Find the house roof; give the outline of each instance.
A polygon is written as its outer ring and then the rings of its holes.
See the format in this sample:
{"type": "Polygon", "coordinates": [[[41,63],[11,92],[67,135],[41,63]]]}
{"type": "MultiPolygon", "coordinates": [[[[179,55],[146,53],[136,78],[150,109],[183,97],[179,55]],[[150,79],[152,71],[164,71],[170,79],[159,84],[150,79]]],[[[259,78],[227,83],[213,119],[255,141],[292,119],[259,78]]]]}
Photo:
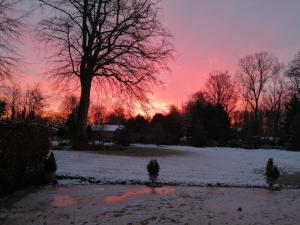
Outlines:
{"type": "Polygon", "coordinates": [[[98,131],[111,132],[115,132],[116,130],[124,128],[124,126],[122,125],[91,125],[91,130],[94,131],[98,131]]]}

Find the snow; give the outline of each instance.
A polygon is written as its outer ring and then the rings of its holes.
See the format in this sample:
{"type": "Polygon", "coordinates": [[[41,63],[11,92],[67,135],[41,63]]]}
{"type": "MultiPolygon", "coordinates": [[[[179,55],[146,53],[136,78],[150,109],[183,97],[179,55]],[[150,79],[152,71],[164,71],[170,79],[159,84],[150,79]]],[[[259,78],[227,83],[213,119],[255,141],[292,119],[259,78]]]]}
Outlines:
{"type": "Polygon", "coordinates": [[[145,156],[134,156],[107,154],[102,154],[95,152],[65,151],[54,151],[58,166],[57,174],[61,175],[89,177],[105,182],[114,183],[133,181],[144,182],[148,181],[146,166],[149,160],[153,158],[157,159],[161,168],[159,176],[159,180],[164,183],[172,184],[191,185],[197,185],[216,184],[240,186],[265,186],[265,179],[263,174],[267,160],[272,157],[275,163],[279,168],[281,172],[300,172],[300,152],[292,152],[280,150],[265,150],[261,149],[255,150],[248,150],[236,148],[198,148],[187,146],[166,146],[144,145],[134,145],[137,147],[143,147],[145,151],[153,151],[153,149],[168,150],[169,155],[158,154],[154,157],[145,156]]]}
{"type": "Polygon", "coordinates": [[[124,127],[120,125],[92,125],[91,128],[92,131],[97,131],[110,132],[114,132],[118,130],[118,129],[122,129],[124,127]]]}

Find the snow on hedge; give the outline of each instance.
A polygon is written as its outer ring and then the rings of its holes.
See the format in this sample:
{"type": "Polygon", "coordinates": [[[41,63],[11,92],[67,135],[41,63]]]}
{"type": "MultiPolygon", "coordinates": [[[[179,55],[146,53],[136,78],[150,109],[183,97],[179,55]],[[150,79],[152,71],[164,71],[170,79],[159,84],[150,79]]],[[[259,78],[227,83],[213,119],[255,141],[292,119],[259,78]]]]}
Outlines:
{"type": "MultiPolygon", "coordinates": [[[[175,183],[185,185],[204,185],[209,183],[213,184],[220,183],[224,185],[248,185],[265,186],[264,171],[268,158],[272,157],[282,172],[300,172],[300,152],[293,152],[278,150],[249,150],[234,148],[197,148],[186,146],[171,146],[135,145],[144,148],[149,151],[154,148],[166,149],[170,151],[179,152],[185,154],[179,154],[159,156],[155,157],[160,164],[161,169],[159,176],[159,180],[164,183],[175,183]]],[[[64,151],[54,151],[57,160],[58,168],[57,174],[61,175],[91,177],[100,180],[112,183],[133,180],[140,182],[144,182],[148,180],[146,166],[151,157],[134,157],[118,155],[107,155],[94,152],[64,151]]]]}

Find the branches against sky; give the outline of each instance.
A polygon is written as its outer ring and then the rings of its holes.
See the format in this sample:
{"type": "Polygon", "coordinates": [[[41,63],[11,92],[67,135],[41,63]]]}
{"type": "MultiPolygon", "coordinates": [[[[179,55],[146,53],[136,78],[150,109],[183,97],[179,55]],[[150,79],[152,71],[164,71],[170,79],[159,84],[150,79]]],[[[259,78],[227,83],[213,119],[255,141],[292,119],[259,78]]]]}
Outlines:
{"type": "Polygon", "coordinates": [[[20,40],[20,35],[22,32],[22,25],[23,27],[22,19],[27,15],[25,14],[19,13],[16,6],[21,2],[18,0],[0,0],[0,81],[11,77],[15,68],[17,60],[16,42],[20,40]]]}

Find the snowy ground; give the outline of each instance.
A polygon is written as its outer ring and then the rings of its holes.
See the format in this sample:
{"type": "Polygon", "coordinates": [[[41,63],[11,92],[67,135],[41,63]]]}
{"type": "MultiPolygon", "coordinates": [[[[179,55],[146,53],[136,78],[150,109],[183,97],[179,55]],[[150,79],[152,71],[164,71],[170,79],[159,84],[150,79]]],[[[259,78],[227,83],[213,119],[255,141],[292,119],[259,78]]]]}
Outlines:
{"type": "Polygon", "coordinates": [[[28,194],[16,194],[6,199],[0,200],[0,225],[65,225],[70,224],[77,225],[131,225],[136,224],[151,225],[158,224],[163,225],[168,224],[211,225],[215,224],[222,225],[268,225],[272,224],[281,225],[300,225],[300,219],[300,190],[269,191],[265,189],[223,188],[177,187],[164,187],[153,189],[144,186],[114,185],[77,185],[69,187],[65,186],[47,187],[36,190],[28,194]]]}
{"type": "Polygon", "coordinates": [[[265,186],[264,170],[268,158],[272,157],[282,173],[287,173],[300,172],[300,152],[293,152],[278,150],[249,150],[229,148],[198,148],[183,146],[163,146],[159,147],[152,145],[137,145],[134,147],[143,147],[135,150],[135,153],[125,151],[120,153],[104,153],[90,152],[68,151],[54,151],[58,166],[57,174],[60,175],[91,177],[101,181],[101,182],[116,183],[132,181],[142,182],[146,182],[148,179],[146,168],[148,161],[153,158],[157,159],[161,167],[159,178],[161,182],[170,184],[195,185],[217,184],[239,186],[265,186]]]}

